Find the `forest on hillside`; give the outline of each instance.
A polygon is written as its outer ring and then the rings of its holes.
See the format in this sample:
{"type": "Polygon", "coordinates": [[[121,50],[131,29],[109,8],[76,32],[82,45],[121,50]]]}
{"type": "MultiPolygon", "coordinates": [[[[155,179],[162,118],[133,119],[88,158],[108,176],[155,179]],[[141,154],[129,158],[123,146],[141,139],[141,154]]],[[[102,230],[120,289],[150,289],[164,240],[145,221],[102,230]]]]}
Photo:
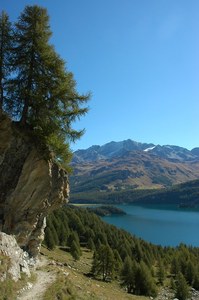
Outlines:
{"type": "Polygon", "coordinates": [[[117,280],[127,292],[132,294],[153,296],[157,295],[158,288],[166,284],[175,290],[176,297],[181,300],[187,299],[189,293],[190,287],[199,290],[199,248],[191,247],[181,244],[177,248],[156,246],[132,235],[123,230],[115,228],[115,226],[104,223],[98,216],[84,208],[78,208],[67,204],[67,206],[56,211],[48,216],[44,243],[50,250],[58,246],[70,252],[74,260],[78,260],[81,255],[82,247],[86,248],[93,252],[93,263],[89,274],[84,275],[99,280],[110,281],[117,280]],[[179,294],[183,291],[183,295],[179,294]]]}
{"type": "Polygon", "coordinates": [[[71,195],[71,202],[76,203],[94,203],[119,204],[124,203],[161,204],[175,204],[179,205],[183,203],[184,204],[190,204],[199,205],[199,180],[194,180],[188,182],[173,186],[169,188],[159,189],[132,189],[114,192],[91,192],[89,193],[85,192],[79,193],[75,193],[71,195]]]}

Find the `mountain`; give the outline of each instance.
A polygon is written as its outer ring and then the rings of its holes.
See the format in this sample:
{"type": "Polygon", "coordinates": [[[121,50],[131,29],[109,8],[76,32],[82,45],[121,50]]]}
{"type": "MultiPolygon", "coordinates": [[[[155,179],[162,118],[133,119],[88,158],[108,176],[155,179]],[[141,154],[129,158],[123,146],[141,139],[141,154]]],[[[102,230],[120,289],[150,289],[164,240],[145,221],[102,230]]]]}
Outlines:
{"type": "Polygon", "coordinates": [[[191,151],[179,146],[167,145],[162,146],[158,145],[136,142],[129,139],[121,142],[111,142],[101,146],[93,146],[85,150],[79,150],[74,153],[72,165],[74,171],[70,179],[71,190],[72,198],[75,198],[75,193],[110,192],[142,188],[146,189],[167,187],[199,178],[199,154],[196,148],[191,151]]]}
{"type": "Polygon", "coordinates": [[[199,147],[192,149],[191,152],[193,155],[198,156],[199,156],[199,147]]]}
{"type": "Polygon", "coordinates": [[[79,150],[73,153],[73,162],[93,161],[115,157],[120,156],[128,151],[135,151],[146,150],[154,147],[155,145],[151,143],[152,144],[142,143],[136,142],[129,139],[124,141],[119,142],[115,142],[113,141],[102,146],[96,145],[89,148],[85,150],[79,150]]]}
{"type": "Polygon", "coordinates": [[[120,156],[125,156],[126,152],[133,151],[143,151],[148,153],[153,154],[161,158],[164,158],[174,162],[181,161],[190,161],[199,160],[199,147],[195,148],[190,151],[185,148],[177,146],[167,145],[159,146],[161,145],[155,145],[152,143],[143,143],[137,142],[129,139],[124,141],[116,142],[113,141],[102,146],[97,145],[89,147],[88,149],[75,151],[73,155],[73,163],[77,163],[89,161],[96,161],[104,159],[113,158],[120,156]]]}

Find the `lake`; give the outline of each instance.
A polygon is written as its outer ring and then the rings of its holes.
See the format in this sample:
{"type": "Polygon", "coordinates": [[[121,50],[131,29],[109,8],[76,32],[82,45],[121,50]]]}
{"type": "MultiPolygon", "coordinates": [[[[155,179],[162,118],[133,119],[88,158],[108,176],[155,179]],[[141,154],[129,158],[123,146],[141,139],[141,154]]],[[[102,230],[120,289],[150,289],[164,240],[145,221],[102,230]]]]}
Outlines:
{"type": "Polygon", "coordinates": [[[152,205],[144,205],[140,206],[136,205],[116,205],[116,207],[120,208],[128,214],[124,215],[114,215],[101,218],[108,223],[112,224],[129,232],[145,240],[153,243],[157,245],[168,246],[176,246],[181,243],[185,243],[185,244],[199,247],[199,209],[193,209],[179,208],[175,205],[162,206],[152,205]]]}

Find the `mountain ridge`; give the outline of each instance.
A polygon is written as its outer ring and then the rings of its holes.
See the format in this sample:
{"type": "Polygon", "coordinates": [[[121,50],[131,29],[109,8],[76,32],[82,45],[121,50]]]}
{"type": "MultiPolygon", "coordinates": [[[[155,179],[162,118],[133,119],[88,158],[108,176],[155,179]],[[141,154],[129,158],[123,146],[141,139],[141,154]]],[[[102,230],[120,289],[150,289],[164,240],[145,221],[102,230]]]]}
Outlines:
{"type": "Polygon", "coordinates": [[[72,196],[76,193],[107,192],[135,189],[163,188],[189,181],[194,180],[199,178],[199,154],[196,148],[189,150],[183,147],[168,145],[161,146],[150,143],[141,143],[130,140],[120,141],[122,142],[111,142],[101,146],[97,145],[87,148],[89,149],[75,151],[73,156],[72,165],[74,171],[70,178],[71,190],[72,196]]]}
{"type": "Polygon", "coordinates": [[[74,152],[73,155],[72,163],[75,163],[85,161],[93,161],[103,159],[108,159],[114,157],[120,156],[127,151],[142,151],[159,156],[163,158],[163,157],[170,160],[177,161],[177,160],[184,161],[199,160],[199,147],[196,147],[191,150],[186,149],[186,148],[174,145],[156,145],[152,143],[145,143],[137,142],[128,138],[127,140],[116,142],[112,141],[101,146],[99,145],[94,145],[86,149],[80,149],[74,152]]]}

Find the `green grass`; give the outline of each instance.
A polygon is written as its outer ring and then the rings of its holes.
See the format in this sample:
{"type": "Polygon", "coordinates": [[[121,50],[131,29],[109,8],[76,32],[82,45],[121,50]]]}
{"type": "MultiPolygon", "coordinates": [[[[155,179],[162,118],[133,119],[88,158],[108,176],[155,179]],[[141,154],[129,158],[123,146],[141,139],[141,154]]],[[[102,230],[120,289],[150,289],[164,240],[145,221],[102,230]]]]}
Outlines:
{"type": "Polygon", "coordinates": [[[63,300],[72,299],[70,300],[77,299],[77,294],[71,282],[65,277],[63,273],[61,274],[62,273],[58,274],[56,281],[48,288],[43,298],[43,300],[52,300],[56,299],[63,300]]]}
{"type": "MultiPolygon", "coordinates": [[[[102,300],[100,299],[109,300],[121,300],[125,299],[134,300],[145,300],[150,298],[148,297],[131,295],[121,288],[118,281],[109,282],[105,282],[86,276],[90,271],[92,263],[92,259],[93,253],[86,248],[82,248],[82,255],[79,261],[74,261],[70,253],[57,248],[51,251],[43,247],[41,252],[50,259],[58,263],[57,270],[57,280],[49,287],[44,296],[42,300],[51,300],[58,299],[63,300],[67,299],[84,300],[102,300]],[[63,263],[63,266],[59,267],[59,263],[63,263]],[[68,276],[65,275],[67,272],[68,276]]],[[[53,266],[48,266],[51,268],[53,266]]]]}

